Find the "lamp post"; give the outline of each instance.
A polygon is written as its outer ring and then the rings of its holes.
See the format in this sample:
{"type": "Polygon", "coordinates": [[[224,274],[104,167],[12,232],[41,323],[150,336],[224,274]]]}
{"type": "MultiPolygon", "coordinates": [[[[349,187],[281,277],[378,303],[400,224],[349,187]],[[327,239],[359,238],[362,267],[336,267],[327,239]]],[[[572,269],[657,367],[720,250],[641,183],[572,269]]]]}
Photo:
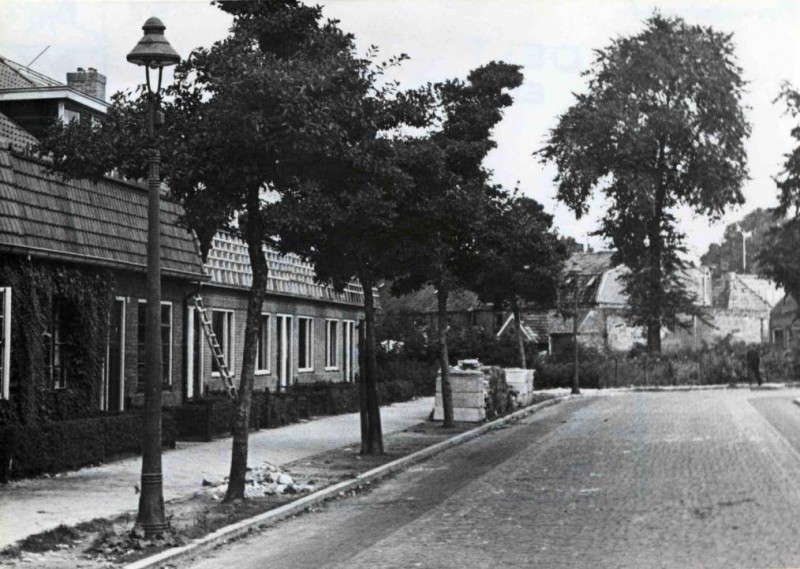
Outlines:
{"type": "Polygon", "coordinates": [[[146,75],[148,110],[147,132],[149,140],[148,167],[148,231],[147,254],[147,295],[145,347],[146,362],[144,422],[142,451],[141,491],[136,525],[143,530],[148,537],[169,529],[165,516],[162,481],[161,442],[161,408],[162,382],[161,321],[160,242],[161,238],[160,215],[160,152],[156,130],[163,122],[163,114],[158,110],[163,67],[178,64],[180,58],[164,37],[165,26],[158,18],[152,17],[143,24],[144,35],[127,57],[129,62],[146,67],[146,75]],[[158,69],[158,82],[154,91],[150,82],[150,69],[158,69]]]}

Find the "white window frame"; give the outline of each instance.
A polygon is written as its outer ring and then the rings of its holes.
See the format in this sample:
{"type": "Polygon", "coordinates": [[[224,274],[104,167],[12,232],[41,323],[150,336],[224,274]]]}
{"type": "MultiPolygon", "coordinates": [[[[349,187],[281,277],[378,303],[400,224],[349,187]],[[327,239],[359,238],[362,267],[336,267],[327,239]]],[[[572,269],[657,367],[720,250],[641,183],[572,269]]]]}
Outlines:
{"type": "Polygon", "coordinates": [[[343,357],[347,358],[342,363],[342,369],[344,376],[344,381],[349,382],[354,381],[354,365],[357,361],[356,352],[357,337],[356,320],[342,320],[342,347],[343,357]],[[349,347],[346,357],[344,351],[345,346],[349,347]]]}
{"type": "MultiPolygon", "coordinates": [[[[228,369],[231,375],[235,374],[233,361],[235,353],[235,311],[231,309],[217,308],[213,308],[208,311],[211,312],[211,321],[213,330],[213,313],[218,312],[228,314],[223,320],[223,339],[229,340],[229,346],[225,346],[220,342],[228,369]]],[[[212,361],[212,369],[211,376],[215,378],[221,377],[220,371],[213,371],[213,354],[210,354],[212,361]]]]}
{"type": "Polygon", "coordinates": [[[261,312],[258,331],[259,335],[257,345],[255,373],[257,375],[268,375],[271,371],[271,364],[270,364],[272,355],[271,350],[271,334],[272,318],[270,313],[266,312],[261,312]],[[260,348],[262,336],[262,325],[265,316],[266,318],[267,335],[266,342],[266,355],[265,359],[266,363],[266,368],[259,368],[259,364],[261,357],[260,348]]]}
{"type": "Polygon", "coordinates": [[[0,377],[0,399],[9,399],[11,352],[11,305],[12,291],[11,287],[0,287],[0,292],[2,292],[2,297],[0,300],[3,304],[3,315],[2,328],[0,331],[3,341],[2,345],[3,349],[0,358],[2,358],[2,377],[0,377]]]}
{"type": "MultiPolygon", "coordinates": [[[[160,306],[169,306],[170,335],[169,339],[168,362],[167,368],[168,376],[166,379],[162,377],[162,388],[167,387],[171,387],[173,382],[173,364],[174,342],[174,314],[172,301],[167,301],[161,300],[160,306]]],[[[138,342],[138,305],[137,307],[136,321],[137,327],[137,344],[138,342]]],[[[138,304],[147,304],[147,299],[138,299],[138,304]]],[[[159,311],[159,331],[162,325],[160,313],[159,311]]],[[[139,362],[137,360],[137,381],[138,379],[138,366],[139,362]]],[[[159,335],[159,345],[161,345],[160,333],[159,335]]]]}
{"type": "Polygon", "coordinates": [[[297,316],[298,324],[297,323],[298,336],[297,345],[298,347],[298,373],[314,372],[314,318],[306,316],[297,316]],[[300,322],[304,320],[308,322],[306,329],[306,356],[308,367],[300,367],[300,333],[301,327],[300,322]]]}
{"type": "Polygon", "coordinates": [[[337,319],[326,319],[325,350],[325,371],[338,371],[340,368],[339,355],[339,351],[341,347],[340,338],[340,321],[337,319]],[[331,343],[332,338],[335,340],[335,345],[332,350],[331,343]],[[335,328],[335,334],[331,335],[331,328],[335,328]]]}
{"type": "Polygon", "coordinates": [[[275,318],[276,324],[276,340],[280,338],[283,345],[276,345],[278,350],[281,355],[281,361],[276,361],[276,374],[280,388],[284,388],[291,384],[295,383],[296,378],[293,373],[293,362],[292,353],[293,349],[294,315],[283,313],[277,313],[275,318]],[[283,319],[283,331],[279,330],[279,320],[283,319]],[[285,377],[281,376],[285,367],[285,377]]]}

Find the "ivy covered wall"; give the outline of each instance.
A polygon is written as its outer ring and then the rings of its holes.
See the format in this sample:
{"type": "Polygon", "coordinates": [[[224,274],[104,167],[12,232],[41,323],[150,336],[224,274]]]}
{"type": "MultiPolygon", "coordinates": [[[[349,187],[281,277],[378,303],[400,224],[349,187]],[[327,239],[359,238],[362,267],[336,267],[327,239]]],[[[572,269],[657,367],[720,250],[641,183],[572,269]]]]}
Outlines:
{"type": "Polygon", "coordinates": [[[108,329],[108,316],[115,289],[115,280],[111,271],[84,267],[80,268],[28,260],[10,256],[0,256],[0,286],[12,288],[11,359],[10,399],[0,402],[0,425],[25,424],[81,418],[96,414],[99,409],[102,390],[102,373],[108,329]]]}

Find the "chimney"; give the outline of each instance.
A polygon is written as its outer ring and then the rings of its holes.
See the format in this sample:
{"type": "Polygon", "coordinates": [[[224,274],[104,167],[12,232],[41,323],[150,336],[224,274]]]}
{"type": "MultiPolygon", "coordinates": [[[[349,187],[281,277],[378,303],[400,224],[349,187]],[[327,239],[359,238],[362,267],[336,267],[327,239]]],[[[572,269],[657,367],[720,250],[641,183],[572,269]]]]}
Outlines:
{"type": "Polygon", "coordinates": [[[98,72],[95,68],[89,67],[87,71],[80,67],[74,72],[67,72],[67,85],[97,99],[105,100],[105,95],[106,77],[98,72]]]}

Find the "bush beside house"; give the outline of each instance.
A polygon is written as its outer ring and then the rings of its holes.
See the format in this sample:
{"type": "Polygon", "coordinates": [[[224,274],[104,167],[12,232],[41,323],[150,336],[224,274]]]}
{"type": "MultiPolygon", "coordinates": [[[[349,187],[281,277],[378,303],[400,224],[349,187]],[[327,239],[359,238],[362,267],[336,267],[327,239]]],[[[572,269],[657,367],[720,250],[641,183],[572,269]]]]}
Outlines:
{"type": "MultiPolygon", "coordinates": [[[[133,411],[112,415],[107,415],[31,425],[8,425],[0,428],[0,458],[2,462],[0,477],[4,481],[11,479],[65,471],[103,462],[116,457],[140,453],[142,437],[142,412],[133,411]]],[[[178,435],[172,413],[166,412],[162,416],[162,445],[174,448],[178,435]]]]}

